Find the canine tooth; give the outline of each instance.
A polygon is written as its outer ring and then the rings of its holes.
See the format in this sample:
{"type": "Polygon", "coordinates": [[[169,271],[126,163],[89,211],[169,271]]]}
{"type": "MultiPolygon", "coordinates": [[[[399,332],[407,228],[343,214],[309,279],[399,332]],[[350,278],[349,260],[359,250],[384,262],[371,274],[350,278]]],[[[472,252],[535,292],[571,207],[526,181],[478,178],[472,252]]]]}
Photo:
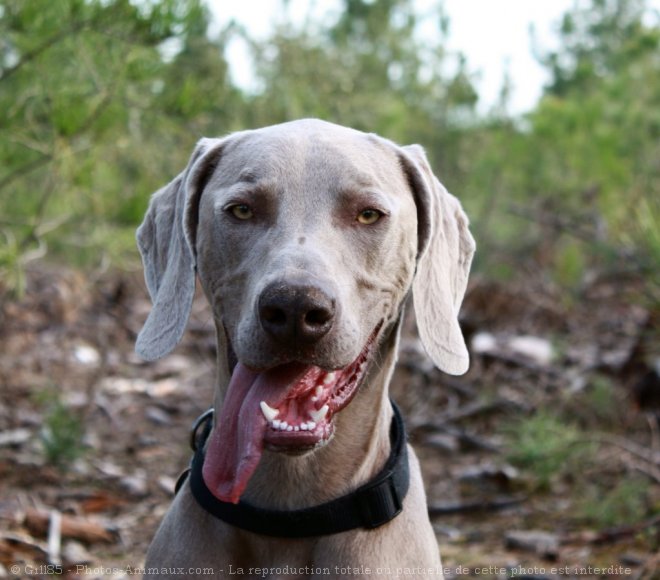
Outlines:
{"type": "Polygon", "coordinates": [[[272,425],[275,429],[279,429],[280,425],[281,425],[281,421],[277,419],[276,419],[272,421],[272,425]]]}
{"type": "MultiPolygon", "coordinates": [[[[333,371],[327,374],[326,374],[323,380],[323,384],[327,385],[334,381],[336,375],[337,374],[333,371]]],[[[318,391],[318,387],[317,390],[317,395],[319,394],[318,391]]]]}
{"type": "Polygon", "coordinates": [[[324,419],[328,412],[329,408],[327,404],[324,404],[319,410],[315,410],[309,411],[309,415],[316,423],[324,419]]]}
{"type": "Polygon", "coordinates": [[[274,409],[268,405],[265,401],[261,401],[260,404],[261,411],[268,422],[272,422],[276,418],[279,413],[278,409],[274,409]]]}

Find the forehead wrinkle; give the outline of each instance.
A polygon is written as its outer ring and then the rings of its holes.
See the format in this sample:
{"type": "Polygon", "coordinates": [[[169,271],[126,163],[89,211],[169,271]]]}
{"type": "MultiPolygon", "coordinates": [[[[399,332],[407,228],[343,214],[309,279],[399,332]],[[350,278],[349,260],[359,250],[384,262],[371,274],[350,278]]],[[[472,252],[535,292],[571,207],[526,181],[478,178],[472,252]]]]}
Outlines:
{"type": "Polygon", "coordinates": [[[324,140],[316,142],[312,142],[306,150],[307,159],[305,161],[305,182],[315,185],[321,185],[334,194],[344,190],[373,188],[376,181],[369,170],[370,164],[366,156],[361,149],[353,144],[338,144],[324,140]]]}
{"type": "Polygon", "coordinates": [[[255,181],[263,178],[288,179],[301,172],[301,164],[300,139],[288,138],[284,135],[272,134],[268,132],[261,133],[256,132],[248,138],[243,141],[235,148],[238,155],[237,163],[241,166],[239,176],[247,181],[255,181]]]}

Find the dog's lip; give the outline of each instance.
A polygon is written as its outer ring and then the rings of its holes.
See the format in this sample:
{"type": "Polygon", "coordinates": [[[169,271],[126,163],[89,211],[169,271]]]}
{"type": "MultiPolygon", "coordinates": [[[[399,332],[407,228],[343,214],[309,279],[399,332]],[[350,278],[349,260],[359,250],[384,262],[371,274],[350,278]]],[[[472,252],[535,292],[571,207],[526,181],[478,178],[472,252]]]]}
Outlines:
{"type": "Polygon", "coordinates": [[[281,432],[268,429],[264,437],[264,441],[266,448],[272,451],[287,453],[298,454],[317,449],[327,444],[331,439],[334,434],[334,423],[329,422],[327,435],[320,436],[314,433],[292,432],[281,432]]]}

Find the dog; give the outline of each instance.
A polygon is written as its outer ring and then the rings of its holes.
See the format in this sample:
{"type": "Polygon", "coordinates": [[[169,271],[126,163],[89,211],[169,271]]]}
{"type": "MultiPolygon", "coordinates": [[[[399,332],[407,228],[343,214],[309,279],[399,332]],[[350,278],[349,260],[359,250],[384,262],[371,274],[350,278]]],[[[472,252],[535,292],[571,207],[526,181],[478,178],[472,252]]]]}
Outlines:
{"type": "Polygon", "coordinates": [[[388,397],[388,386],[395,364],[404,303],[412,291],[419,336],[434,365],[450,374],[463,374],[469,366],[468,354],[457,318],[475,248],[464,210],[434,176],[421,146],[401,146],[377,136],[311,118],[199,141],[184,171],[154,195],[136,237],[153,306],[136,341],[136,353],[151,361],[172,352],[185,330],[198,279],[213,312],[217,339],[217,385],[212,428],[195,455],[190,473],[179,490],[148,551],[144,577],[200,576],[266,578],[343,578],[354,575],[384,578],[443,577],[439,551],[429,518],[418,460],[406,441],[398,413],[388,397]]]}

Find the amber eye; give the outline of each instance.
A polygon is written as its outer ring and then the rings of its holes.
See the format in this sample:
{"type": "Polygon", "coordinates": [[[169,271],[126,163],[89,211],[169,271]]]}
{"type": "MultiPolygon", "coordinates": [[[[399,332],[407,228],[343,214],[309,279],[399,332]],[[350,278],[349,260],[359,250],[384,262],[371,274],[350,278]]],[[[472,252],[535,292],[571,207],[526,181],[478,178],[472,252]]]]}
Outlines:
{"type": "Polygon", "coordinates": [[[227,210],[231,212],[233,216],[240,220],[250,220],[253,216],[253,212],[249,205],[245,204],[235,204],[228,207],[227,210]]]}
{"type": "Polygon", "coordinates": [[[376,223],[383,215],[379,210],[368,208],[363,210],[358,214],[357,219],[358,222],[365,225],[370,225],[376,223]]]}

